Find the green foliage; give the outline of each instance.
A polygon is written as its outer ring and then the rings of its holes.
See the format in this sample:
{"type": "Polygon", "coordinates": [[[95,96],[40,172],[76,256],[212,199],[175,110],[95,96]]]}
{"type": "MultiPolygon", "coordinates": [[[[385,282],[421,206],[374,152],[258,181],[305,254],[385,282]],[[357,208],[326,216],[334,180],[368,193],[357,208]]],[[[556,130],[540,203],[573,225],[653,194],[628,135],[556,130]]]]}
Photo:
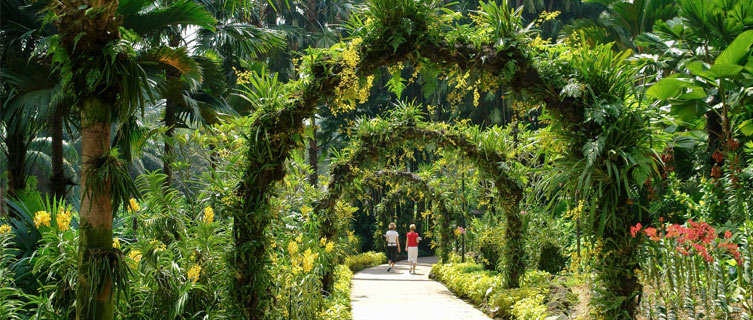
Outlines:
{"type": "Polygon", "coordinates": [[[450,263],[446,264],[435,264],[432,268],[430,277],[444,283],[453,293],[462,298],[468,298],[474,304],[493,315],[505,319],[544,319],[546,314],[545,296],[547,295],[550,275],[545,273],[526,273],[521,282],[521,288],[503,289],[503,278],[497,272],[484,270],[484,266],[474,263],[450,263]]]}
{"type": "Polygon", "coordinates": [[[354,273],[364,269],[386,263],[387,262],[386,255],[382,252],[377,253],[373,252],[366,252],[355,255],[346,257],[345,260],[345,265],[354,273]]]}
{"type": "Polygon", "coordinates": [[[545,241],[541,246],[540,256],[538,262],[538,269],[553,274],[559,273],[565,266],[567,261],[567,257],[563,255],[562,251],[563,249],[557,244],[552,241],[545,241]]]}
{"type": "Polygon", "coordinates": [[[338,265],[335,269],[334,273],[335,277],[334,292],[325,299],[325,306],[324,310],[320,315],[321,319],[332,320],[346,320],[352,318],[351,309],[351,279],[353,275],[352,268],[345,265],[338,265]]]}
{"type": "Polygon", "coordinates": [[[124,28],[130,29],[140,34],[144,34],[157,31],[168,26],[179,25],[194,25],[214,31],[214,25],[217,21],[203,6],[195,2],[189,1],[179,1],[173,2],[168,6],[156,9],[146,10],[155,4],[155,1],[149,0],[128,0],[119,2],[116,13],[124,17],[122,24],[124,28]]]}
{"type": "MultiPolygon", "coordinates": [[[[14,255],[11,248],[13,233],[9,231],[0,232],[0,298],[3,302],[0,306],[0,311],[7,319],[12,320],[21,319],[22,311],[24,311],[24,300],[25,294],[14,284],[12,272],[9,267],[15,262],[14,255]]],[[[9,226],[6,224],[0,224],[0,225],[9,226]]]]}
{"type": "Polygon", "coordinates": [[[479,242],[479,249],[481,254],[480,259],[482,263],[487,270],[496,270],[501,255],[502,247],[504,240],[504,234],[497,228],[489,228],[480,232],[478,240],[479,242]]]}
{"type": "Polygon", "coordinates": [[[108,154],[99,159],[95,159],[92,164],[93,166],[87,173],[87,183],[88,189],[84,191],[89,193],[89,200],[94,199],[94,195],[102,193],[108,187],[111,194],[113,215],[115,214],[121,205],[125,210],[129,201],[132,197],[139,197],[137,190],[125,167],[125,163],[119,158],[119,153],[117,148],[112,148],[108,154]]]}

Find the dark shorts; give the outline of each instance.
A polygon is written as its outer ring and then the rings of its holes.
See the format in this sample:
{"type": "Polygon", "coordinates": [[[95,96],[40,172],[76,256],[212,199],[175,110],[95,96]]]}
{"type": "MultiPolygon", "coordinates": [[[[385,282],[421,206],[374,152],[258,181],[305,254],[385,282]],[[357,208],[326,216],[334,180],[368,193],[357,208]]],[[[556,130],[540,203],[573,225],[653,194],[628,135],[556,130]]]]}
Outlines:
{"type": "Polygon", "coordinates": [[[387,246],[387,259],[394,262],[396,261],[397,253],[397,246],[387,246]]]}

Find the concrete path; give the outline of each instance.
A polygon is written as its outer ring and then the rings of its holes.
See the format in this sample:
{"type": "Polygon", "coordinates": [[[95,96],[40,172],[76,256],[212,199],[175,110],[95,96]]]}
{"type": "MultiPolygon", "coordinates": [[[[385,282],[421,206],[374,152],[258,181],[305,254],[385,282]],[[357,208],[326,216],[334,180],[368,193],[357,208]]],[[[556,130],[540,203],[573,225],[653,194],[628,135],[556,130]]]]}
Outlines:
{"type": "Polygon", "coordinates": [[[351,294],[353,320],[420,319],[443,320],[457,319],[474,320],[490,320],[482,312],[455,296],[442,284],[428,278],[432,264],[436,262],[436,257],[424,257],[419,259],[416,275],[408,273],[407,260],[397,262],[394,272],[386,272],[387,264],[363,270],[356,273],[352,279],[352,289],[351,294]]]}

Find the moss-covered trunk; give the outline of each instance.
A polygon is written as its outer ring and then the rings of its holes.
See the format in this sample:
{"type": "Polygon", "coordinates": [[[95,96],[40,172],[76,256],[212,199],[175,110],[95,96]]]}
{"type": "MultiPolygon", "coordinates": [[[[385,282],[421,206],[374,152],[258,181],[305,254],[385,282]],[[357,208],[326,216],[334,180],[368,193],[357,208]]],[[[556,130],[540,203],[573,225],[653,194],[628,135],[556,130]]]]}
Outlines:
{"type": "Polygon", "coordinates": [[[308,182],[316,188],[318,184],[318,167],[319,147],[317,143],[316,134],[317,136],[316,117],[314,113],[310,118],[310,125],[312,129],[312,135],[309,141],[308,150],[308,161],[312,171],[311,172],[308,177],[308,182]]]}
{"type": "Polygon", "coordinates": [[[114,319],[114,306],[112,278],[106,274],[101,281],[94,281],[93,270],[101,269],[97,264],[102,262],[101,257],[106,257],[112,250],[112,224],[113,218],[111,186],[111,181],[106,181],[101,185],[91,185],[86,177],[98,168],[98,162],[110,152],[110,130],[109,107],[99,97],[93,96],[83,98],[81,110],[82,126],[81,131],[82,143],[81,206],[80,212],[78,274],[78,278],[76,298],[77,310],[77,319],[114,319]]]}
{"type": "Polygon", "coordinates": [[[592,300],[595,309],[606,319],[635,319],[638,313],[639,296],[643,290],[636,273],[640,268],[638,259],[640,242],[638,238],[633,238],[629,232],[628,226],[638,223],[637,216],[630,213],[627,194],[623,194],[615,214],[618,220],[623,222],[615,224],[618,229],[607,227],[602,236],[603,241],[597,257],[598,263],[594,264],[599,288],[592,300]]]}
{"type": "MultiPolygon", "coordinates": [[[[515,288],[519,287],[519,281],[525,271],[524,228],[521,214],[519,210],[519,203],[522,197],[522,192],[519,190],[500,190],[500,197],[503,203],[501,205],[505,219],[505,231],[504,235],[505,241],[499,267],[503,277],[503,285],[507,288],[515,288]]],[[[498,182],[498,188],[502,188],[502,185],[498,182]]]]}
{"type": "Polygon", "coordinates": [[[439,232],[438,233],[440,260],[441,263],[449,263],[449,253],[451,250],[451,246],[452,232],[450,224],[451,218],[449,210],[440,210],[439,214],[438,223],[439,232]]]}
{"type": "Polygon", "coordinates": [[[272,293],[270,286],[270,278],[265,267],[269,263],[266,251],[268,240],[264,233],[271,219],[263,217],[269,212],[266,200],[255,203],[250,203],[249,210],[238,214],[234,217],[233,234],[235,249],[232,261],[236,270],[233,285],[234,298],[244,315],[246,319],[257,320],[266,319],[266,312],[270,307],[272,293]]]}
{"type": "MultiPolygon", "coordinates": [[[[334,208],[331,207],[324,210],[322,218],[321,231],[322,236],[332,241],[337,241],[338,227],[337,229],[338,222],[336,218],[336,212],[334,208]]],[[[322,278],[322,284],[324,292],[331,293],[334,285],[334,267],[337,263],[335,256],[335,261],[329,261],[329,266],[327,266],[326,271],[322,278]]]]}

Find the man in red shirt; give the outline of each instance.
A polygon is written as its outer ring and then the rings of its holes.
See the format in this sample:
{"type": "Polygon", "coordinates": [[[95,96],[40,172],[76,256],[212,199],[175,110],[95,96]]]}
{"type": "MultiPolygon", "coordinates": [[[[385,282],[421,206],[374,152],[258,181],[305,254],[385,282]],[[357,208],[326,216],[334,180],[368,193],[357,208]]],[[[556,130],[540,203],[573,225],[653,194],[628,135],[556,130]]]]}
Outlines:
{"type": "Polygon", "coordinates": [[[415,231],[416,227],[415,224],[410,224],[410,232],[406,236],[407,239],[406,244],[406,249],[405,249],[408,254],[408,262],[410,266],[409,273],[415,273],[418,255],[418,242],[422,239],[415,231]]]}

